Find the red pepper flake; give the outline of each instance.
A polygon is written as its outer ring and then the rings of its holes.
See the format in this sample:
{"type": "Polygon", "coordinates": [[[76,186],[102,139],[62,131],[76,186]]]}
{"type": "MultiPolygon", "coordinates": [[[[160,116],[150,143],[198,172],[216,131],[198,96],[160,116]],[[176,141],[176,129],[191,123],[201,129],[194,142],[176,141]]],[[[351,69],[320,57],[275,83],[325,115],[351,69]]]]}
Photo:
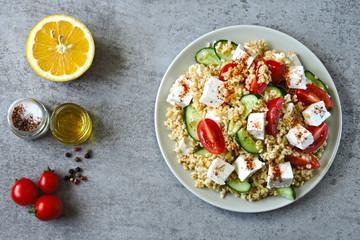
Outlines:
{"type": "Polygon", "coordinates": [[[84,181],[86,180],[86,177],[85,176],[81,176],[81,178],[80,179],[84,181]]]}
{"type": "Polygon", "coordinates": [[[274,179],[275,180],[280,178],[281,176],[281,170],[278,164],[275,164],[272,169],[272,172],[271,179],[274,179]]]}
{"type": "Polygon", "coordinates": [[[75,147],[74,150],[75,151],[77,152],[81,150],[81,148],[75,147]]]}

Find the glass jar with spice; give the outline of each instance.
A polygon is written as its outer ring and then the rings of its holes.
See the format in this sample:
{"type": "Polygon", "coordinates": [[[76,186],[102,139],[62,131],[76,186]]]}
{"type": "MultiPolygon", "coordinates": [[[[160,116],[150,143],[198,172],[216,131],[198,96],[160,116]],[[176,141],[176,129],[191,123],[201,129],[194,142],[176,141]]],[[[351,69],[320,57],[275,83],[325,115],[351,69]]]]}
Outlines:
{"type": "Polygon", "coordinates": [[[82,143],[86,141],[89,137],[91,133],[92,129],[92,122],[90,117],[87,111],[80,106],[73,103],[65,103],[57,107],[56,107],[51,116],[51,123],[50,128],[53,135],[57,140],[65,144],[73,145],[77,145],[82,143]]]}
{"type": "Polygon", "coordinates": [[[8,111],[8,123],[10,128],[14,134],[20,137],[27,139],[34,139],[38,138],[42,136],[46,133],[49,128],[50,116],[48,111],[45,106],[36,100],[32,98],[21,98],[12,103],[8,111]]]}

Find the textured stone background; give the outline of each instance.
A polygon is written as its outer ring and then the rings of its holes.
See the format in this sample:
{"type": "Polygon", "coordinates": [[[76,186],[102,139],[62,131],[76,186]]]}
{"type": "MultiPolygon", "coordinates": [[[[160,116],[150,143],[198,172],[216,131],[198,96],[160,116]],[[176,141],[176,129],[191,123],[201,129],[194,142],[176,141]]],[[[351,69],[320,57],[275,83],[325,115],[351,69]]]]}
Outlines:
{"type": "Polygon", "coordinates": [[[0,129],[1,158],[0,163],[0,239],[231,239],[357,239],[360,233],[359,174],[359,158],[358,153],[360,129],[359,124],[359,45],[360,1],[270,1],[266,4],[261,1],[173,1],[42,1],[18,0],[14,1],[1,1],[0,16],[0,110],[2,114],[0,129]],[[182,186],[170,171],[162,157],[156,141],[153,119],[156,92],[165,71],[176,55],[191,42],[203,34],[222,27],[241,24],[251,24],[269,27],[286,33],[302,42],[318,56],[333,77],[342,101],[344,126],[341,145],[336,158],[328,173],[316,188],[298,202],[275,211],[257,214],[243,214],[226,211],[212,206],[199,199],[182,186]],[[96,55],[92,66],[80,79],[67,83],[55,83],[41,78],[33,71],[26,58],[25,48],[29,32],[43,17],[59,13],[70,15],[85,23],[92,33],[96,44],[96,55]],[[95,124],[92,140],[82,146],[94,150],[94,157],[79,164],[63,156],[73,148],[59,143],[49,134],[38,141],[23,141],[10,132],[5,119],[8,106],[19,97],[33,97],[42,102],[51,110],[61,103],[72,102],[80,104],[90,112],[95,124]],[[61,219],[49,222],[41,222],[27,213],[28,208],[15,205],[9,196],[10,188],[15,177],[29,177],[35,181],[47,164],[56,169],[61,176],[71,167],[81,166],[90,180],[78,186],[63,182],[56,194],[64,200],[65,210],[61,219]]]}

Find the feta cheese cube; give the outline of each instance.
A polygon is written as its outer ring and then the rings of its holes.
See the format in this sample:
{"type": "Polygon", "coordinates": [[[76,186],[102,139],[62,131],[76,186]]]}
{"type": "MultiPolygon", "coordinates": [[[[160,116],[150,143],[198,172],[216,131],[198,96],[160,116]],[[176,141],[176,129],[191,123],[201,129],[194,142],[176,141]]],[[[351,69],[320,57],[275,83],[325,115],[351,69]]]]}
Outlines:
{"type": "Polygon", "coordinates": [[[248,153],[249,154],[243,154],[239,155],[239,156],[234,163],[235,167],[235,171],[236,171],[240,180],[243,181],[245,180],[252,175],[257,171],[262,168],[265,164],[259,160],[257,155],[252,154],[248,153]]]}
{"type": "Polygon", "coordinates": [[[257,139],[264,140],[265,130],[265,113],[252,113],[248,116],[247,125],[247,131],[251,134],[257,139]]]}
{"type": "Polygon", "coordinates": [[[318,126],[326,119],[331,115],[327,110],[323,101],[319,101],[321,102],[314,103],[312,104],[302,112],[302,114],[304,118],[305,123],[306,123],[311,126],[318,126]]]}
{"type": "Polygon", "coordinates": [[[219,88],[224,85],[224,82],[223,82],[218,79],[214,77],[210,77],[205,83],[202,95],[199,101],[204,104],[211,107],[216,108],[223,104],[225,100],[224,96],[221,95],[219,88]]]}
{"type": "Polygon", "coordinates": [[[299,124],[298,123],[295,127],[291,128],[286,136],[286,137],[290,144],[303,150],[306,148],[314,142],[314,139],[310,131],[309,131],[305,128],[299,124]]]}
{"type": "Polygon", "coordinates": [[[250,54],[244,50],[244,47],[240,44],[239,44],[236,49],[232,57],[233,60],[236,61],[240,62],[244,62],[248,69],[250,67],[253,62],[255,58],[250,54]]]}
{"type": "Polygon", "coordinates": [[[272,188],[279,188],[286,187],[291,185],[293,179],[293,175],[292,168],[290,162],[286,162],[281,164],[270,165],[269,168],[267,182],[267,188],[271,189],[272,188]]]}
{"type": "Polygon", "coordinates": [[[194,150],[195,143],[194,140],[190,139],[186,137],[183,137],[180,142],[179,141],[176,145],[175,152],[179,153],[183,155],[189,156],[194,150]]]}
{"type": "Polygon", "coordinates": [[[191,84],[190,80],[186,79],[184,76],[180,76],[175,82],[166,101],[173,105],[177,104],[183,108],[190,104],[190,103],[192,99],[192,93],[190,89],[191,84]]]}
{"type": "Polygon", "coordinates": [[[215,110],[210,110],[212,111],[208,111],[205,116],[205,118],[208,118],[213,120],[214,121],[220,126],[221,122],[221,118],[219,113],[215,110]]]}
{"type": "Polygon", "coordinates": [[[302,66],[302,65],[298,57],[295,53],[291,52],[289,52],[289,56],[292,60],[295,66],[302,66]]]}
{"type": "Polygon", "coordinates": [[[306,89],[306,78],[303,66],[293,66],[288,68],[285,74],[285,78],[288,86],[289,88],[300,89],[306,89]]]}
{"type": "Polygon", "coordinates": [[[219,158],[216,158],[212,163],[209,168],[207,173],[207,177],[214,181],[216,183],[220,185],[224,185],[226,180],[229,176],[234,170],[234,167],[230,164],[219,158]]]}

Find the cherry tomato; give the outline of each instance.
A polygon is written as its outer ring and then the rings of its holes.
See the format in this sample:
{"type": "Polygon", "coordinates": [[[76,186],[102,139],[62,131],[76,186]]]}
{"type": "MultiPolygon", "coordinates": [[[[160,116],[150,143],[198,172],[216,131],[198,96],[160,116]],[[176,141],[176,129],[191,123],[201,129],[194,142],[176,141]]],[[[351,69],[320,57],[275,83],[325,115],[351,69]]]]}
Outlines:
{"type": "Polygon", "coordinates": [[[228,72],[229,68],[234,68],[239,64],[237,63],[230,63],[226,65],[221,69],[219,76],[219,80],[224,81],[226,81],[223,75],[224,74],[227,72],[228,72]]]}
{"type": "Polygon", "coordinates": [[[275,84],[277,84],[283,81],[283,73],[285,68],[284,67],[282,64],[274,60],[269,60],[265,62],[267,63],[265,64],[269,67],[268,68],[271,72],[272,83],[275,84]]]}
{"type": "Polygon", "coordinates": [[[326,109],[327,108],[332,108],[333,104],[330,98],[324,90],[311,84],[306,84],[307,89],[303,90],[304,89],[298,89],[296,92],[297,97],[298,101],[302,102],[305,106],[308,106],[312,104],[320,101],[324,101],[326,109]]]}
{"type": "Polygon", "coordinates": [[[220,154],[224,151],[225,147],[225,142],[224,137],[220,128],[216,122],[211,119],[206,118],[200,121],[197,127],[197,133],[201,143],[205,149],[211,153],[216,154],[220,154]]]}
{"type": "Polygon", "coordinates": [[[11,190],[11,196],[14,202],[22,206],[25,206],[33,204],[36,200],[39,194],[39,192],[38,188],[35,183],[31,180],[26,178],[22,178],[22,179],[16,181],[12,187],[11,190]]]}
{"type": "MultiPolygon", "coordinates": [[[[255,93],[260,94],[265,90],[267,85],[266,83],[262,83],[260,84],[258,83],[258,79],[259,71],[260,67],[256,64],[255,66],[256,72],[256,76],[250,84],[249,89],[245,86],[246,90],[250,91],[251,93],[255,93]]],[[[259,61],[263,61],[265,60],[261,60],[259,61]]]]}
{"type": "Polygon", "coordinates": [[[327,137],[328,131],[328,127],[326,123],[322,123],[322,124],[316,127],[315,126],[311,126],[305,127],[312,133],[314,140],[314,141],[310,146],[303,150],[304,152],[309,153],[316,151],[319,147],[320,148],[325,141],[327,137]]]}
{"type": "Polygon", "coordinates": [[[313,155],[309,153],[305,153],[301,151],[297,151],[300,153],[300,156],[288,155],[285,156],[285,161],[290,161],[291,164],[295,166],[298,166],[303,167],[307,169],[315,169],[320,168],[320,165],[318,161],[313,155]],[[308,157],[309,157],[310,155],[310,160],[305,159],[308,157]],[[308,165],[312,166],[309,168],[307,168],[308,165]]]}
{"type": "Polygon", "coordinates": [[[56,196],[52,195],[44,195],[37,199],[37,200],[34,205],[34,209],[28,212],[34,212],[36,217],[40,220],[43,221],[47,221],[52,220],[58,218],[61,214],[63,210],[63,204],[61,200],[61,199],[56,196]]]}
{"type": "Polygon", "coordinates": [[[59,179],[56,173],[48,167],[47,168],[42,175],[39,177],[38,184],[42,192],[43,191],[45,193],[52,193],[56,191],[59,185],[59,179]]]}
{"type": "Polygon", "coordinates": [[[273,100],[269,102],[268,107],[268,111],[266,117],[266,121],[268,122],[266,126],[266,129],[269,134],[274,136],[276,133],[277,127],[279,122],[280,114],[284,104],[284,99],[280,97],[280,98],[273,99],[273,100]]]}

